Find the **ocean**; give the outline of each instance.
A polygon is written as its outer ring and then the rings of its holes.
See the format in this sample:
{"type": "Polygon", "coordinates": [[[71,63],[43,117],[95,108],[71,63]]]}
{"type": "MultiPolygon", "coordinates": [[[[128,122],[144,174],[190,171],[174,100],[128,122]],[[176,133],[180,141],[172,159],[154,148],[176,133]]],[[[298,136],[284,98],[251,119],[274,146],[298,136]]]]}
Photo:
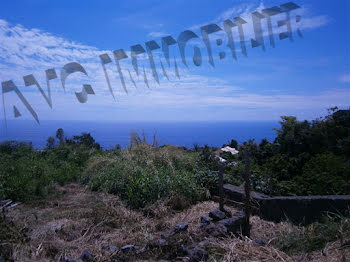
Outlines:
{"type": "Polygon", "coordinates": [[[84,132],[89,132],[101,146],[106,149],[112,149],[118,144],[124,147],[128,146],[130,132],[145,133],[148,142],[152,142],[154,134],[160,145],[170,144],[188,147],[193,147],[194,144],[216,146],[218,147],[234,139],[241,143],[250,139],[254,139],[258,142],[265,138],[272,142],[276,136],[276,131],[273,129],[279,127],[278,121],[265,122],[261,121],[253,122],[236,121],[230,122],[100,122],[78,121],[41,121],[39,126],[35,121],[27,120],[9,120],[7,123],[7,132],[3,124],[0,133],[0,141],[13,140],[19,141],[32,142],[34,147],[40,149],[45,147],[46,143],[46,139],[50,136],[55,136],[55,133],[58,128],[63,128],[66,137],[70,137],[74,135],[78,135],[84,132]]]}

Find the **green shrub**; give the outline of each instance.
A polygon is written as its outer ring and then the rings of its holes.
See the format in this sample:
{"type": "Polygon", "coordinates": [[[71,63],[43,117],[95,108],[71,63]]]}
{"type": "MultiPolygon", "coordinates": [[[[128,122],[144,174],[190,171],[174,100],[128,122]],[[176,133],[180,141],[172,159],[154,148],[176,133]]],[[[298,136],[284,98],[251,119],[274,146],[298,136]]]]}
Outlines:
{"type": "Polygon", "coordinates": [[[310,161],[306,163],[302,171],[302,176],[294,178],[295,189],[298,194],[315,195],[330,194],[328,195],[346,194],[350,192],[350,164],[344,161],[344,159],[331,153],[325,153],[314,156],[310,161]]]}
{"type": "Polygon", "coordinates": [[[129,149],[118,152],[118,155],[112,154],[105,154],[91,158],[82,178],[83,182],[88,184],[92,190],[99,190],[118,195],[129,204],[132,208],[141,208],[154,203],[161,199],[167,198],[173,195],[179,195],[185,198],[190,202],[193,203],[204,198],[207,186],[202,183],[195,174],[194,168],[196,157],[195,153],[189,153],[182,149],[170,146],[168,147],[156,148],[144,143],[138,143],[129,149]]]}
{"type": "Polygon", "coordinates": [[[35,198],[44,197],[49,193],[51,188],[56,184],[64,184],[79,180],[81,172],[84,168],[86,160],[96,152],[89,149],[81,149],[77,150],[67,145],[61,145],[51,150],[46,150],[42,151],[34,150],[30,144],[11,142],[0,143],[0,199],[9,199],[21,201],[29,200],[35,198]]]}

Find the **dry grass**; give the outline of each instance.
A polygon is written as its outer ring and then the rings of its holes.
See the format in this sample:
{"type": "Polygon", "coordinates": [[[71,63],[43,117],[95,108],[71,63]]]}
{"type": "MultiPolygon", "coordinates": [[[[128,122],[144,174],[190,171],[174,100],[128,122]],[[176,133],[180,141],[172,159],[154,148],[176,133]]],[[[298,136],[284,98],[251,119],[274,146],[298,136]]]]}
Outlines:
{"type": "MultiPolygon", "coordinates": [[[[324,250],[305,255],[299,255],[291,257],[273,247],[272,243],[276,240],[277,235],[290,232],[294,232],[301,229],[288,223],[275,223],[264,221],[257,217],[251,217],[252,228],[251,239],[231,237],[219,239],[215,239],[206,235],[198,228],[200,216],[207,215],[209,211],[217,207],[217,203],[210,201],[200,203],[180,212],[176,212],[170,209],[166,202],[160,202],[142,211],[133,211],[126,207],[116,196],[102,193],[91,192],[80,185],[73,184],[58,188],[58,195],[45,200],[35,201],[22,205],[6,213],[7,220],[12,220],[16,226],[30,238],[29,242],[1,243],[1,247],[11,247],[15,261],[55,261],[64,251],[71,258],[78,258],[81,252],[86,249],[95,256],[96,261],[102,261],[110,256],[101,250],[101,246],[106,243],[112,246],[120,247],[125,245],[132,244],[142,247],[150,241],[158,239],[160,234],[171,229],[174,224],[181,221],[189,223],[188,232],[179,237],[187,243],[205,242],[211,253],[209,261],[316,261],[341,261],[340,242],[329,243],[324,250]],[[253,239],[264,239],[267,243],[266,247],[256,243],[253,239]],[[148,216],[152,209],[152,217],[148,216]]],[[[163,258],[164,252],[157,249],[147,254],[148,258],[163,258]]],[[[130,257],[121,261],[133,261],[134,259],[130,257]]],[[[350,257],[349,248],[344,253],[350,257]]]]}
{"type": "Polygon", "coordinates": [[[239,239],[238,237],[233,239],[229,238],[218,242],[218,245],[227,251],[223,258],[219,260],[214,261],[231,262],[239,262],[244,261],[248,262],[273,261],[286,261],[284,262],[294,261],[294,260],[282,252],[270,246],[260,246],[250,239],[246,238],[239,239]]]}
{"type": "Polygon", "coordinates": [[[27,205],[23,205],[18,208],[11,211],[8,215],[15,224],[19,224],[27,229],[30,242],[13,245],[13,256],[16,261],[51,261],[65,251],[68,257],[78,257],[83,249],[87,249],[94,254],[99,254],[102,243],[107,243],[119,247],[128,244],[146,242],[154,230],[154,223],[139,213],[126,208],[120,200],[116,196],[100,193],[94,193],[83,189],[77,185],[69,185],[59,189],[60,193],[58,197],[40,201],[34,201],[27,205]],[[30,253],[34,257],[27,257],[30,253]]]}

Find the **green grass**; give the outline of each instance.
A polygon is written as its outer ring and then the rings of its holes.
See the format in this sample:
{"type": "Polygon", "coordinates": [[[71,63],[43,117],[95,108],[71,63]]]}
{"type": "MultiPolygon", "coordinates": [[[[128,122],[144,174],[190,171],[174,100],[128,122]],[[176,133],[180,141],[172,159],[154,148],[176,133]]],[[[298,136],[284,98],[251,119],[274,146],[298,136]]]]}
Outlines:
{"type": "Polygon", "coordinates": [[[181,148],[170,146],[156,148],[143,142],[142,144],[135,145],[127,150],[122,150],[117,154],[107,154],[94,157],[89,160],[88,166],[83,175],[83,182],[87,184],[93,190],[103,191],[118,195],[130,205],[135,208],[141,208],[154,203],[159,200],[176,195],[180,196],[192,203],[205,198],[206,194],[208,181],[198,180],[196,174],[194,167],[197,159],[197,153],[191,153],[181,148]]]}

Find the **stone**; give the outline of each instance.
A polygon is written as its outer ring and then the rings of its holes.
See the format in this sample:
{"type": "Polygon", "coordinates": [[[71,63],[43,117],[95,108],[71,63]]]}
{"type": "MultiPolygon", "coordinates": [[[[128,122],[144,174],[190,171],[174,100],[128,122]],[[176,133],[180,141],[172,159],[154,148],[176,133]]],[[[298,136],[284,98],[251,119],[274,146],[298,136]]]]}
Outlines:
{"type": "Polygon", "coordinates": [[[189,257],[191,262],[197,262],[204,261],[208,256],[208,254],[204,249],[200,248],[189,249],[189,257]]]}
{"type": "Polygon", "coordinates": [[[255,243],[259,245],[264,246],[266,245],[266,241],[262,239],[255,239],[255,243]]]}
{"type": "Polygon", "coordinates": [[[135,246],[133,245],[127,245],[122,247],[121,246],[121,251],[125,251],[124,252],[126,251],[135,250],[135,246]]]}
{"type": "Polygon", "coordinates": [[[166,239],[167,239],[173,236],[175,233],[174,231],[169,231],[161,234],[161,238],[166,239]]]}
{"type": "Polygon", "coordinates": [[[207,225],[211,223],[211,219],[209,217],[205,216],[201,216],[200,221],[201,225],[207,225]]]}
{"type": "Polygon", "coordinates": [[[243,227],[245,224],[245,216],[244,212],[240,211],[240,212],[235,213],[233,217],[228,219],[224,219],[218,222],[220,224],[226,227],[228,232],[234,233],[238,233],[243,227]]]}
{"type": "Polygon", "coordinates": [[[204,229],[206,232],[208,234],[215,237],[222,237],[226,235],[227,233],[227,228],[221,224],[214,224],[212,223],[204,227],[204,229]]]}
{"type": "Polygon", "coordinates": [[[79,260],[80,259],[85,262],[86,261],[91,261],[93,260],[93,256],[90,254],[88,250],[84,250],[80,256],[79,260]]]}
{"type": "Polygon", "coordinates": [[[186,231],[188,228],[188,223],[184,222],[180,222],[174,226],[173,229],[174,233],[177,233],[186,231]]]}
{"type": "Polygon", "coordinates": [[[110,250],[113,254],[114,253],[119,249],[115,246],[110,246],[110,250]]]}
{"type": "Polygon", "coordinates": [[[219,221],[226,218],[226,216],[225,212],[222,211],[218,209],[216,209],[209,212],[209,217],[213,219],[213,221],[219,221]]]}
{"type": "Polygon", "coordinates": [[[163,247],[169,244],[168,243],[165,239],[157,239],[159,240],[152,241],[147,245],[151,248],[163,247]]]}

